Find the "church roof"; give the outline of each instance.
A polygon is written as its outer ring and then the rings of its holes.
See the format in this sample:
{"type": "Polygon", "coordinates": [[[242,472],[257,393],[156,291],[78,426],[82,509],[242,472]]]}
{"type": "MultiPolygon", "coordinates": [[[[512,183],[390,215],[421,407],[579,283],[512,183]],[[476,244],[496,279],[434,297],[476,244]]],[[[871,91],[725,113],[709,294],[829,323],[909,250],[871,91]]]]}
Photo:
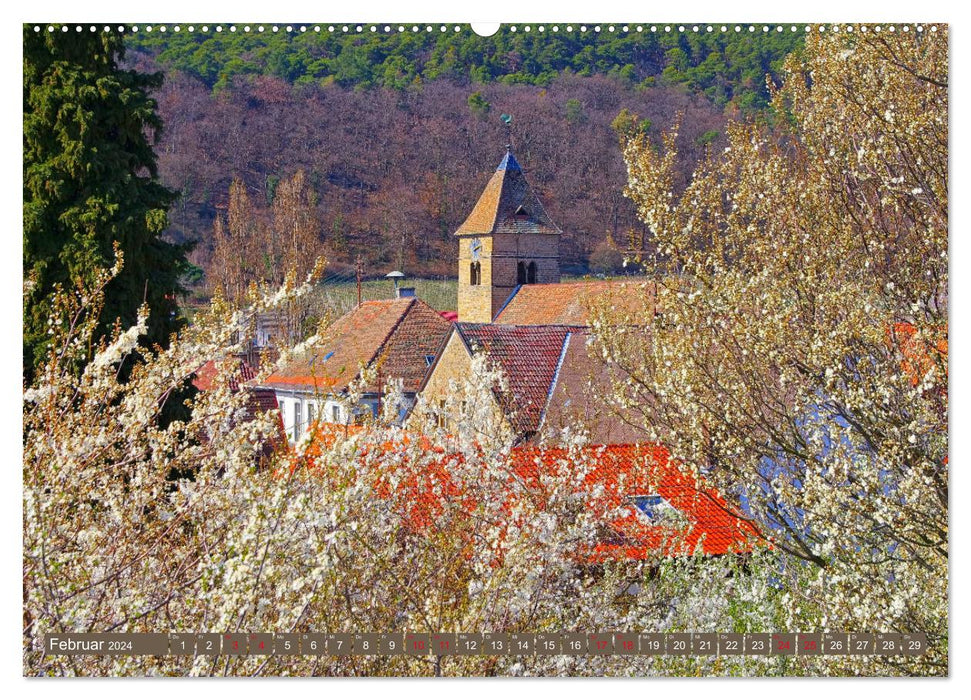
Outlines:
{"type": "Polygon", "coordinates": [[[494,322],[503,324],[528,325],[565,324],[586,326],[590,324],[591,308],[606,303],[624,312],[640,315],[654,305],[654,282],[636,278],[626,278],[621,280],[590,281],[566,283],[531,284],[518,287],[497,314],[494,322]]]}
{"type": "Polygon", "coordinates": [[[525,233],[559,234],[560,230],[548,216],[540,201],[530,187],[518,162],[509,148],[469,216],[456,232],[457,236],[470,235],[516,234],[525,233]]]}

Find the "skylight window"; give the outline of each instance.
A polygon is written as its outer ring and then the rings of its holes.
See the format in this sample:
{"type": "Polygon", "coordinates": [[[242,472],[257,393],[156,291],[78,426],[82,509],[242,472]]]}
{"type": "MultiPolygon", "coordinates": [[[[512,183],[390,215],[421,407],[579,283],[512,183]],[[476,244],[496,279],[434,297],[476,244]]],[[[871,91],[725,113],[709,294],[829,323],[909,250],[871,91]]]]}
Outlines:
{"type": "Polygon", "coordinates": [[[425,355],[426,366],[430,367],[434,361],[435,357],[434,355],[425,355]]]}
{"type": "Polygon", "coordinates": [[[637,509],[639,516],[651,522],[657,522],[669,519],[677,516],[678,512],[668,501],[658,494],[634,495],[630,500],[637,509]]]}

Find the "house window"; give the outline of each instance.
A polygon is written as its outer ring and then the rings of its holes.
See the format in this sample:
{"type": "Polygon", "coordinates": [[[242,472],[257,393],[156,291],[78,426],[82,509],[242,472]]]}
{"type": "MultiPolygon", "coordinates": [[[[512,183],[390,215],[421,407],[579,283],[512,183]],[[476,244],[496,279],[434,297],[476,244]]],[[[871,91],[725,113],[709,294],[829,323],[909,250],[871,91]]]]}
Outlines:
{"type": "Polygon", "coordinates": [[[537,267],[535,262],[530,262],[527,267],[527,284],[535,284],[537,276],[537,267]]]}
{"type": "Polygon", "coordinates": [[[444,399],[440,399],[438,403],[438,411],[436,417],[436,423],[438,428],[443,429],[447,426],[446,409],[446,402],[444,399]]]}
{"type": "Polygon", "coordinates": [[[521,285],[526,283],[527,279],[527,275],[526,266],[524,262],[519,262],[517,266],[517,284],[521,285]]]}
{"type": "Polygon", "coordinates": [[[301,402],[297,399],[294,403],[294,412],[293,435],[294,442],[298,440],[302,432],[302,428],[301,424],[302,418],[301,402]]]}
{"type": "Polygon", "coordinates": [[[331,405],[331,419],[333,423],[341,423],[341,411],[339,405],[331,405]]]}
{"type": "Polygon", "coordinates": [[[312,425],[315,419],[316,407],[314,403],[308,403],[307,410],[307,420],[308,428],[312,425]]]}
{"type": "Polygon", "coordinates": [[[481,284],[481,262],[471,262],[470,265],[470,285],[477,286],[481,284]]]}

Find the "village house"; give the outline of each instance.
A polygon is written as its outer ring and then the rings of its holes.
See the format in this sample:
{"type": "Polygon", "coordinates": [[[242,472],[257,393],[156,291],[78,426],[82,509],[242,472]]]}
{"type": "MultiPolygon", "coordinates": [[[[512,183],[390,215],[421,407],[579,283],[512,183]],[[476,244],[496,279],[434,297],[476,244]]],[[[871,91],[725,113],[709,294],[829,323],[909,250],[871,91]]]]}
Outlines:
{"type": "Polygon", "coordinates": [[[417,391],[451,327],[450,321],[416,297],[365,301],[328,327],[317,342],[268,377],[261,385],[274,391],[279,404],[285,431],[291,441],[297,442],[315,421],[347,425],[362,420],[366,415],[379,416],[386,383],[391,379],[402,380],[404,403],[396,408],[402,420],[413,404],[417,391]],[[365,368],[371,371],[361,387],[351,386],[360,379],[365,368]],[[356,402],[349,402],[349,391],[358,388],[359,397],[356,402]]]}
{"type": "Polygon", "coordinates": [[[571,332],[580,331],[579,327],[551,325],[547,326],[510,326],[495,324],[456,322],[419,391],[426,400],[423,408],[416,411],[414,420],[425,418],[421,410],[431,413],[440,425],[454,432],[462,429],[463,404],[479,400],[489,401],[491,410],[499,420],[503,420],[521,440],[531,438],[539,429],[565,346],[571,332]],[[462,380],[471,374],[473,357],[481,351],[502,371],[508,385],[504,390],[496,385],[491,395],[461,396],[459,402],[447,402],[446,397],[458,395],[462,380]]]}
{"type": "Polygon", "coordinates": [[[518,443],[556,444],[568,432],[583,433],[585,439],[595,444],[629,444],[645,441],[647,436],[619,408],[608,405],[612,382],[607,367],[589,353],[590,336],[587,327],[571,325],[531,325],[479,324],[456,322],[419,391],[425,399],[424,407],[415,409],[412,420],[429,419],[451,432],[461,433],[468,415],[467,404],[472,401],[488,401],[495,418],[506,423],[518,443]],[[506,381],[506,387],[495,386],[489,395],[461,396],[462,381],[472,373],[473,357],[482,352],[502,373],[506,381]],[[447,401],[447,397],[456,397],[460,400],[447,401]]]}

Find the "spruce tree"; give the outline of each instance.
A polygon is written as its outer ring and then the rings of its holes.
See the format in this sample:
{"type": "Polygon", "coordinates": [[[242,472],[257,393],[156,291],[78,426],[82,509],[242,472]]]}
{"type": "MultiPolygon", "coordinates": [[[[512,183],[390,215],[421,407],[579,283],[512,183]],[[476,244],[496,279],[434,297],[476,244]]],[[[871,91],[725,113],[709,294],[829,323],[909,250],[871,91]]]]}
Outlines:
{"type": "Polygon", "coordinates": [[[123,253],[124,269],[107,285],[98,334],[108,333],[117,321],[124,327],[134,324],[139,306],[147,302],[151,312],[146,342],[166,346],[170,335],[183,324],[175,298],[183,290],[179,280],[187,270],[187,246],[167,242],[162,235],[175,194],[160,183],[153,146],[162,130],[156,104],[148,92],[161,84],[162,74],[141,74],[118,66],[124,55],[123,37],[115,32],[63,31],[57,25],[52,32],[24,25],[24,65],[23,260],[25,277],[23,355],[24,380],[30,383],[35,369],[46,359],[48,318],[56,284],[68,290],[95,270],[112,267],[116,242],[123,253]]]}

